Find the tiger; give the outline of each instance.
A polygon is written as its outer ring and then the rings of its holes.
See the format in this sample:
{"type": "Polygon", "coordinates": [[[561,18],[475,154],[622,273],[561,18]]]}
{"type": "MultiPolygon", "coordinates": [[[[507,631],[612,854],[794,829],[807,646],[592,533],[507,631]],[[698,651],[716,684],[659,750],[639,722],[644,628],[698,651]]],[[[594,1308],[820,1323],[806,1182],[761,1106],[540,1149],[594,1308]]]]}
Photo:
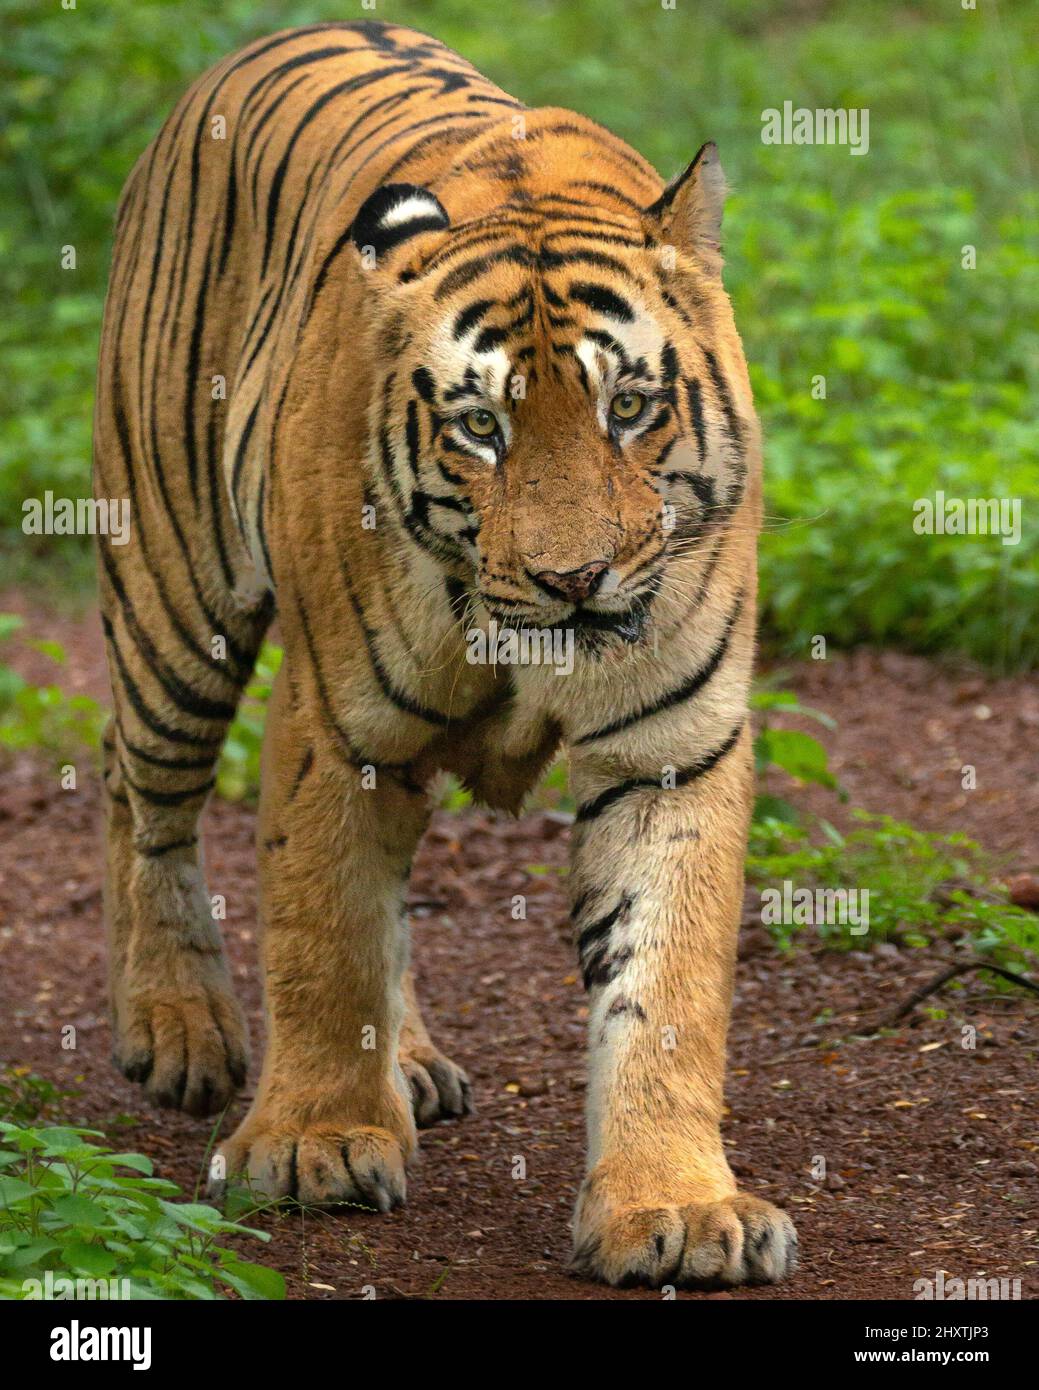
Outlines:
{"type": "Polygon", "coordinates": [[[572,1271],[612,1285],[713,1287],[782,1280],[796,1265],[796,1231],[783,1210],[736,1186],[719,1128],[752,785],[748,695],[755,645],[762,444],[743,350],[722,278],[721,221],[727,186],[715,144],[707,143],[671,183],[608,129],[566,108],[523,106],[436,39],[387,22],[324,22],[280,32],[225,58],[190,87],[132,170],[119,203],[99,358],[94,441],[95,495],[130,499],[131,543],[99,546],[99,593],[114,712],[104,734],[105,894],[114,1062],[157,1105],[201,1116],[224,1110],[247,1079],[249,1044],[205,879],[197,831],[223,741],[275,615],[284,658],[270,692],[261,762],[257,844],[267,1049],[251,1106],[210,1165],[215,1198],[239,1181],[270,1201],[356,1202],[385,1213],[403,1203],[418,1130],[472,1110],[469,1077],[433,1043],[415,993],[405,904],[410,866],[446,773],[497,813],[517,813],[554,758],[566,756],[574,803],[568,883],[576,955],[588,1000],[587,1162],[574,1209],[572,1271]],[[562,639],[572,660],[496,660],[504,632],[562,639]]]}

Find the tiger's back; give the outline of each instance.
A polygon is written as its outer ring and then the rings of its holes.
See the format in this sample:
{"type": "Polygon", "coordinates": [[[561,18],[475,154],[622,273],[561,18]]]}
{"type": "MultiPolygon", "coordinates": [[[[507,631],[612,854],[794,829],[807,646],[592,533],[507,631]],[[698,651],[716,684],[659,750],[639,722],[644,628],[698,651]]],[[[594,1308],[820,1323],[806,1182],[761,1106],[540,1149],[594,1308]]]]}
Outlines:
{"type": "Polygon", "coordinates": [[[253,589],[253,569],[233,514],[227,483],[233,481],[237,446],[269,381],[270,358],[321,263],[368,194],[394,170],[427,173],[517,104],[439,42],[386,25],[363,23],[313,25],[259,41],[210,70],[187,92],[135,167],[125,188],[118,216],[99,371],[95,458],[98,495],[131,497],[141,543],[150,543],[177,620],[194,610],[207,631],[228,625],[243,659],[247,655],[253,627],[232,594],[253,589]]]}

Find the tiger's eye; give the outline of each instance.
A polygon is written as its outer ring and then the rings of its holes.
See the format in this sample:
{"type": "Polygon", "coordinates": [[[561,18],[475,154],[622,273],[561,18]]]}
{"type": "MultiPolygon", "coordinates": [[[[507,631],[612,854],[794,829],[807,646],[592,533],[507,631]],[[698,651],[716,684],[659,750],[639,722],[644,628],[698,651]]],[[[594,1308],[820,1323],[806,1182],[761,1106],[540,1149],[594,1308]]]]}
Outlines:
{"type": "Polygon", "coordinates": [[[475,409],[466,413],[463,417],[465,428],[473,435],[479,438],[489,438],[498,431],[498,422],[496,416],[490,411],[483,409],[475,409]]]}
{"type": "Polygon", "coordinates": [[[612,399],[610,410],[613,416],[617,419],[624,421],[632,421],[640,415],[645,405],[645,397],[640,392],[627,391],[620,393],[612,399]]]}

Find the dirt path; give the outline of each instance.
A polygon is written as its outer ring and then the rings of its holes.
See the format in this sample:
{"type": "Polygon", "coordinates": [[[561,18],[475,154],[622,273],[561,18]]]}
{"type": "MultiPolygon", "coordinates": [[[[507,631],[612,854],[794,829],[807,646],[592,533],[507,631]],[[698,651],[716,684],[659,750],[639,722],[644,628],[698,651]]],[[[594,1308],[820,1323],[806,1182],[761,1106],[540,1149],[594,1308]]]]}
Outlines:
{"type": "MultiPolygon", "coordinates": [[[[910,990],[934,969],[921,956],[881,946],[872,953],[775,955],[758,928],[744,932],[731,1043],[726,1137],[733,1166],[745,1187],[787,1205],[801,1229],[802,1269],[786,1287],[684,1297],[912,1298],[914,1279],[949,1275],[1021,1278],[1023,1298],[1039,1294],[1039,1133],[1036,1116],[1039,1009],[1020,993],[996,995],[972,978],[920,1012],[918,1024],[870,1041],[827,1042],[854,1034],[856,1022],[910,990]],[[961,1047],[964,1023],[977,1029],[977,1048],[961,1047]]],[[[275,1238],[262,1257],[284,1270],[294,1298],[348,1298],[373,1284],[380,1297],[645,1298],[655,1293],[603,1291],[566,1275],[567,1223],[581,1169],[584,1007],[565,919],[566,830],[550,815],[506,823],[475,815],[438,818],[417,862],[411,893],[417,971],[438,1044],[467,1067],[474,1081],[478,1114],[424,1133],[406,1208],[385,1218],[349,1211],[261,1217],[275,1238]],[[515,923],[508,912],[514,892],[528,896],[528,921],[515,923]],[[526,1179],[511,1177],[516,1156],[526,1158],[526,1179]]],[[[0,1055],[78,1092],[67,1113],[154,1157],[160,1172],[193,1189],[210,1125],[151,1111],[111,1067],[103,993],[97,785],[89,776],[70,794],[34,762],[22,760],[0,780],[0,1055]],[[59,1030],[71,1022],[77,1029],[77,1051],[62,1051],[59,1030]]],[[[1039,861],[1039,788],[1021,753],[1039,718],[1039,684],[1033,681],[988,682],[907,658],[868,653],[794,671],[789,684],[841,722],[825,740],[854,801],[934,827],[962,828],[1011,853],[1013,868],[1034,869],[1039,861]],[[979,766],[979,789],[960,804],[959,761],[979,766]]],[[[258,1052],[262,1028],[257,977],[252,815],[241,807],[215,806],[205,837],[211,890],[227,898],[226,936],[258,1052]]],[[[70,651],[69,682],[90,691],[100,672],[92,628],[72,622],[33,632],[62,639],[70,651]]]]}

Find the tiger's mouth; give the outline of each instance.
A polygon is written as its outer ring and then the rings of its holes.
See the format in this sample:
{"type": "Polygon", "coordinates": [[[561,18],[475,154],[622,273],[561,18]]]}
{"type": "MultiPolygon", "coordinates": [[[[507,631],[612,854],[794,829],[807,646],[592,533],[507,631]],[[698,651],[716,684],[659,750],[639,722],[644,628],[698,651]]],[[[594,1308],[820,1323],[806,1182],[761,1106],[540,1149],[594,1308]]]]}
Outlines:
{"type": "Polygon", "coordinates": [[[602,636],[615,635],[627,644],[634,645],[642,638],[647,623],[649,603],[647,599],[636,599],[628,608],[620,611],[598,610],[577,606],[569,621],[583,645],[597,645],[602,636]]]}
{"type": "Polygon", "coordinates": [[[661,585],[663,577],[662,569],[657,569],[638,589],[623,609],[601,608],[577,604],[569,620],[581,644],[587,647],[600,646],[609,636],[616,636],[627,645],[636,645],[644,636],[652,605],[661,585]]]}
{"type": "Polygon", "coordinates": [[[484,602],[490,614],[502,628],[520,629],[563,634],[572,633],[579,646],[590,649],[602,646],[610,637],[619,638],[624,644],[633,645],[641,640],[645,632],[654,590],[637,595],[625,608],[608,609],[579,604],[573,606],[569,613],[550,619],[535,610],[524,614],[497,606],[492,598],[485,597],[484,602]]]}
{"type": "Polygon", "coordinates": [[[635,591],[624,594],[613,592],[606,601],[616,604],[623,601],[623,606],[605,606],[601,597],[571,604],[559,604],[555,615],[549,617],[542,609],[513,600],[502,602],[490,594],[480,592],[483,604],[500,628],[521,629],[559,634],[565,639],[568,632],[580,648],[589,651],[605,648],[613,638],[628,646],[637,645],[644,637],[652,606],[663,581],[662,567],[643,580],[635,591]]]}

